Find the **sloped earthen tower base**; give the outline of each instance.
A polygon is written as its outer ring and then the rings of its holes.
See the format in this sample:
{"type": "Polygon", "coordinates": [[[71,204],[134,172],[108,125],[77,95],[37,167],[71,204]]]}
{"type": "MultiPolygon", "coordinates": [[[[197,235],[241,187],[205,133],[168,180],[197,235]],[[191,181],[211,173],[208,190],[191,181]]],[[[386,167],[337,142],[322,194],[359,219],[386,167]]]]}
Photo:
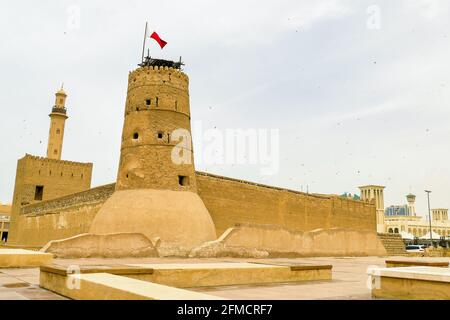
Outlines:
{"type": "Polygon", "coordinates": [[[195,192],[148,189],[140,189],[136,190],[123,190],[117,191],[107,200],[94,219],[89,232],[95,234],[128,233],[141,233],[151,240],[160,239],[161,243],[158,250],[161,255],[186,255],[192,248],[205,242],[215,240],[216,236],[214,224],[209,213],[200,197],[195,192]]]}

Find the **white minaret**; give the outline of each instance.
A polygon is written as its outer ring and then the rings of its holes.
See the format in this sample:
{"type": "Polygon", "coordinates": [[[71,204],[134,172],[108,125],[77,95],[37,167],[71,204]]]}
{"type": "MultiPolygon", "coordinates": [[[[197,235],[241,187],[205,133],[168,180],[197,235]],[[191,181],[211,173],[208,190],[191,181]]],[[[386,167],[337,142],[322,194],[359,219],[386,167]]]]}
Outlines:
{"type": "Polygon", "coordinates": [[[407,198],[408,206],[408,214],[411,216],[416,216],[415,206],[415,202],[416,196],[412,194],[409,194],[405,197],[407,198]]]}

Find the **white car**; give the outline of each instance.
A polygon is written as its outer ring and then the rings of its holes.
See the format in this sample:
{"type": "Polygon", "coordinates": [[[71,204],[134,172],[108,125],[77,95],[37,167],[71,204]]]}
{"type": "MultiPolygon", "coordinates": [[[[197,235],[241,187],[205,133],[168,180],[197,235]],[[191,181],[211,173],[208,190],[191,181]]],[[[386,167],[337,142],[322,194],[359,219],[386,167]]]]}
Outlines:
{"type": "Polygon", "coordinates": [[[423,252],[425,251],[426,245],[407,245],[406,247],[406,251],[409,252],[423,252]]]}

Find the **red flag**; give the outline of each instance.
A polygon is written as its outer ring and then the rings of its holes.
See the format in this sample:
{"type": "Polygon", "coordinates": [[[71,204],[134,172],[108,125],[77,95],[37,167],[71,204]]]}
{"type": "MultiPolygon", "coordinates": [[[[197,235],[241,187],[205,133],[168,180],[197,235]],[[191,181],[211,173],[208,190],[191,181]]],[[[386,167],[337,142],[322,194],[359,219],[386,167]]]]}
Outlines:
{"type": "Polygon", "coordinates": [[[153,32],[150,37],[151,38],[152,38],[156,41],[157,41],[161,48],[161,49],[165,47],[164,46],[168,43],[166,41],[162,40],[156,32],[153,32]]]}

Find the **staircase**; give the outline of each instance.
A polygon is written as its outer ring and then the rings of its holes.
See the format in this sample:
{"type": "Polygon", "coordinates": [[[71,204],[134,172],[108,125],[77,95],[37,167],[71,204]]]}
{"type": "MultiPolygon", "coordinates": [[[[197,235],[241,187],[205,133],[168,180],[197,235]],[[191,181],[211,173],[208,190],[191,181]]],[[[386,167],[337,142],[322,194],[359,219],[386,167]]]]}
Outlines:
{"type": "Polygon", "coordinates": [[[407,255],[407,254],[404,243],[402,239],[400,234],[380,233],[378,233],[378,236],[386,250],[388,255],[391,256],[407,255]]]}

